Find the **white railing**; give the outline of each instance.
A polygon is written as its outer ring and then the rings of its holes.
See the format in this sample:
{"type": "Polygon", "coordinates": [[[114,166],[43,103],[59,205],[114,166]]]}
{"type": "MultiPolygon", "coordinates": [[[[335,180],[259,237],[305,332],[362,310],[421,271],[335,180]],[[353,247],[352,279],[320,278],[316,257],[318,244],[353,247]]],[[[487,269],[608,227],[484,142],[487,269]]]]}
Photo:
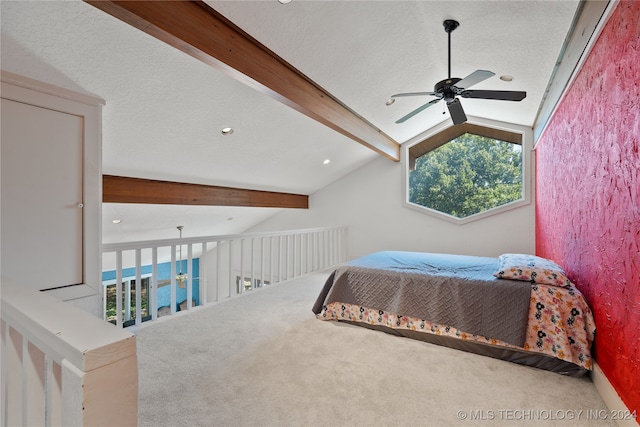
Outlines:
{"type": "Polygon", "coordinates": [[[138,373],[135,335],[113,326],[92,315],[40,292],[9,285],[2,283],[1,326],[1,426],[83,426],[112,425],[135,426],[137,422],[138,373]]]}
{"type": "MultiPolygon", "coordinates": [[[[335,227],[274,232],[198,237],[175,239],[103,244],[103,271],[115,271],[115,276],[111,281],[115,287],[115,325],[140,327],[143,320],[156,320],[159,315],[159,292],[161,287],[169,287],[166,314],[174,314],[179,310],[191,310],[194,306],[194,300],[199,306],[235,297],[251,290],[334,266],[346,261],[346,227],[335,227]],[[143,302],[142,282],[143,276],[149,276],[148,290],[143,302]],[[186,283],[179,283],[175,276],[180,272],[187,275],[186,283]],[[178,267],[178,253],[187,255],[178,267]],[[130,296],[131,282],[135,282],[135,296],[130,296]],[[193,277],[197,264],[199,276],[193,277]],[[182,295],[183,301],[178,298],[179,291],[182,295]],[[165,271],[163,276],[161,266],[165,271]]],[[[105,294],[105,304],[108,299],[105,294]]]]}

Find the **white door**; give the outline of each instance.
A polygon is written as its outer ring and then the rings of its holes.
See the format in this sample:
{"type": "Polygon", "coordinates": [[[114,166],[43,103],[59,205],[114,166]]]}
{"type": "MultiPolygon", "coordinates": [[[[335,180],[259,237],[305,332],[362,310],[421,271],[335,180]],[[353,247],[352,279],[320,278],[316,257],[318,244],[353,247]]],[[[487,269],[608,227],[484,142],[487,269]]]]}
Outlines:
{"type": "Polygon", "coordinates": [[[79,283],[83,282],[82,194],[83,166],[83,118],[73,115],[9,100],[2,98],[1,111],[1,272],[3,280],[37,289],[46,289],[79,283]]]}

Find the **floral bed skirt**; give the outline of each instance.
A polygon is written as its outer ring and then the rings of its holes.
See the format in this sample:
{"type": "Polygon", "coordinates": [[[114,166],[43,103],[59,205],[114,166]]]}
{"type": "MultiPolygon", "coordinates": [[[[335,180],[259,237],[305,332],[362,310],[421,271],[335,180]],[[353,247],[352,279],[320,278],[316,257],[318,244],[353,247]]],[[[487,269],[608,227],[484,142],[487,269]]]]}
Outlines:
{"type": "Polygon", "coordinates": [[[495,346],[547,355],[576,365],[587,370],[592,370],[591,346],[594,340],[595,324],[592,313],[583,296],[574,286],[560,287],[538,284],[532,284],[526,339],[523,347],[518,347],[493,338],[470,334],[450,326],[437,324],[425,320],[366,307],[338,302],[333,302],[325,306],[316,317],[322,320],[343,320],[352,322],[385,327],[397,330],[410,330],[488,344],[495,346]]]}

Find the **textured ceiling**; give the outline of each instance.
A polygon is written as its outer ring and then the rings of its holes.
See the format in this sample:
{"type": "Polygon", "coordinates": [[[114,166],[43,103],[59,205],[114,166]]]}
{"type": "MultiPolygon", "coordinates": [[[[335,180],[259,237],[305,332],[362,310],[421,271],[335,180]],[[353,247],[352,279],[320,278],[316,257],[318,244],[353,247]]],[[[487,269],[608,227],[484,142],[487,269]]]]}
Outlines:
{"type": "Polygon", "coordinates": [[[461,26],[452,33],[452,77],[464,77],[478,69],[494,71],[497,75],[478,85],[473,89],[522,90],[529,92],[527,98],[520,103],[467,99],[462,101],[467,114],[529,126],[533,125],[537,111],[577,6],[577,2],[483,1],[296,1],[282,6],[276,1],[206,1],[209,4],[296,67],[347,105],[397,141],[404,142],[448,118],[448,113],[443,117],[442,103],[425,111],[415,118],[399,126],[393,122],[430,99],[426,98],[401,99],[389,108],[383,103],[390,95],[400,92],[431,91],[435,83],[447,77],[447,36],[441,23],[446,19],[457,19],[461,26]],[[499,80],[500,75],[510,75],[515,78],[509,83],[499,80]]]}
{"type": "MultiPolygon", "coordinates": [[[[1,64],[3,69],[74,90],[91,93],[106,100],[103,116],[103,172],[107,174],[310,194],[378,157],[373,151],[85,3],[74,1],[1,1],[1,64]],[[235,129],[231,136],[223,136],[219,130],[229,125],[235,129]]],[[[477,69],[491,70],[497,74],[473,89],[525,90],[528,97],[520,103],[467,99],[461,100],[468,115],[532,126],[576,8],[578,1],[294,1],[286,5],[273,1],[206,1],[212,6],[372,124],[402,144],[450,117],[438,104],[399,126],[393,122],[429,99],[400,99],[388,108],[384,102],[394,92],[430,91],[436,82],[447,77],[447,38],[442,26],[443,19],[456,19],[462,24],[452,35],[452,77],[463,77],[477,69]],[[505,73],[515,78],[507,84],[497,77],[505,73]]],[[[176,237],[175,225],[185,225],[185,236],[238,233],[276,213],[278,209],[158,206],[105,204],[103,211],[103,242],[176,237]],[[124,223],[115,226],[109,221],[121,217],[124,223]]]]}

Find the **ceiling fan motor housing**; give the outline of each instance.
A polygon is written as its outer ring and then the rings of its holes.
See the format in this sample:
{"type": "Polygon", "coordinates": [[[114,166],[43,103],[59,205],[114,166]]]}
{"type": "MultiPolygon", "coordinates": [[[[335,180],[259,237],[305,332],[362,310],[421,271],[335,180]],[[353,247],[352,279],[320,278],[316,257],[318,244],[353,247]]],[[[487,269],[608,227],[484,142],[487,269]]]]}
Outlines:
{"type": "Polygon", "coordinates": [[[442,94],[442,98],[448,103],[452,102],[455,98],[458,93],[456,91],[457,88],[454,88],[455,84],[461,80],[460,78],[451,78],[440,81],[434,87],[434,92],[442,94]]]}

